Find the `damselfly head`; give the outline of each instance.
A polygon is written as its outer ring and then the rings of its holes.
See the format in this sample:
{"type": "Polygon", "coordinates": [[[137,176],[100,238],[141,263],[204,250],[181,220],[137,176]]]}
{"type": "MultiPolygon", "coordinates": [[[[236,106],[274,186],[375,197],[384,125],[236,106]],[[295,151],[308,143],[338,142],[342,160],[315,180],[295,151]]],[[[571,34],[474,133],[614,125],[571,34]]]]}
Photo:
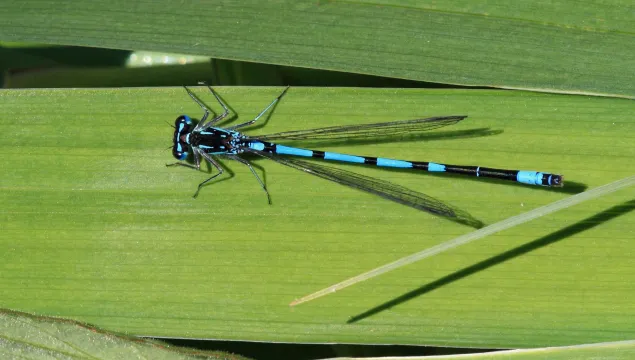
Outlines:
{"type": "Polygon", "coordinates": [[[189,143],[189,135],[191,130],[192,124],[192,120],[186,115],[181,115],[176,119],[175,124],[175,129],[173,141],[173,147],[172,151],[175,158],[179,160],[184,160],[188,157],[189,143]]]}

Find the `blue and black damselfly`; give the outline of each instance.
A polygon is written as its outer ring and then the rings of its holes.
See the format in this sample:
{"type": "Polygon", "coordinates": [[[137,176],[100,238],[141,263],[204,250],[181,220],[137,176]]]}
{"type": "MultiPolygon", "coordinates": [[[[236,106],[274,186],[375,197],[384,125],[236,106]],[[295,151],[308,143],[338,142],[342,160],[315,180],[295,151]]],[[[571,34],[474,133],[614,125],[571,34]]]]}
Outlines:
{"type": "Polygon", "coordinates": [[[187,93],[204,111],[203,116],[196,125],[188,115],[181,115],[176,119],[173,143],[173,154],[176,159],[183,161],[192,153],[194,160],[194,166],[181,161],[167,166],[179,165],[199,170],[202,157],[207,161],[219,172],[198,185],[194,198],[205,185],[225,172],[215,159],[218,158],[235,160],[247,166],[255,176],[271,203],[269,194],[265,185],[248,161],[239,155],[244,154],[252,154],[273,160],[284,165],[406,205],[414,208],[450,218],[463,223],[474,224],[474,220],[467,214],[427,195],[385,181],[336,168],[300,160],[294,157],[307,157],[327,160],[393,168],[422,170],[432,172],[442,172],[513,181],[525,184],[558,187],[563,185],[563,176],[540,172],[498,169],[476,166],[451,165],[431,162],[398,160],[378,157],[360,156],[292,147],[269,142],[280,140],[317,140],[379,138],[400,135],[410,135],[455,124],[468,116],[446,116],[412,120],[368,124],[339,126],[286,132],[264,135],[248,136],[236,130],[254,124],[286,94],[287,88],[251,121],[224,128],[213,126],[228,116],[229,112],[228,107],[209,85],[210,90],[225,112],[209,120],[210,110],[185,86],[187,93]]]}

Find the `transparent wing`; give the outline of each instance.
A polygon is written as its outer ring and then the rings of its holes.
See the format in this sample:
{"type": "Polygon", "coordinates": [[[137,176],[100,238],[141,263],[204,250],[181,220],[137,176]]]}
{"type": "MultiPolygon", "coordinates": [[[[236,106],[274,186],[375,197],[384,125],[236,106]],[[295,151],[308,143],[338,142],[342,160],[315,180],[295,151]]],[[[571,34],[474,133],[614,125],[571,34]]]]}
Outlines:
{"type": "Polygon", "coordinates": [[[373,138],[379,136],[412,135],[423,132],[454,124],[466,118],[468,116],[444,116],[421,119],[389,122],[354,125],[338,126],[304,130],[291,131],[272,134],[260,135],[252,136],[252,138],[269,141],[282,140],[299,140],[342,139],[352,139],[373,138]]]}
{"type": "Polygon", "coordinates": [[[249,149],[245,149],[247,151],[272,160],[282,164],[317,176],[340,184],[364,191],[413,208],[449,218],[454,221],[474,227],[481,227],[483,224],[464,211],[454,208],[432,197],[396,184],[333,167],[327,166],[305,161],[292,157],[284,157],[274,154],[257,150],[249,149]]]}

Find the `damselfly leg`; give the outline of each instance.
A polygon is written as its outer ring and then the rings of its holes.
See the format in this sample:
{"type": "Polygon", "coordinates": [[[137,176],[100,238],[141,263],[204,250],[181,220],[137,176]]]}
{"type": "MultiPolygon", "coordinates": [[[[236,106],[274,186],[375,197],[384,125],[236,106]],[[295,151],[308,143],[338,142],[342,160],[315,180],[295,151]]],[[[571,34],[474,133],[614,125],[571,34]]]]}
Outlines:
{"type": "Polygon", "coordinates": [[[230,127],[227,128],[230,130],[235,130],[243,127],[248,126],[253,124],[258,120],[270,109],[282,98],[290,87],[291,86],[287,86],[278,97],[277,97],[263,110],[256,116],[253,120],[230,127]]]}
{"type": "Polygon", "coordinates": [[[271,206],[271,200],[270,195],[266,187],[266,186],[253,167],[248,161],[236,155],[227,155],[223,157],[233,160],[235,160],[247,166],[258,181],[265,192],[267,197],[268,202],[271,206]]]}
{"type": "Polygon", "coordinates": [[[229,113],[229,109],[226,105],[214,90],[208,84],[204,82],[200,82],[199,84],[207,86],[210,91],[222,107],[224,111],[223,113],[215,117],[209,121],[207,121],[210,111],[185,85],[184,87],[189,96],[204,110],[204,114],[200,121],[195,128],[198,129],[204,129],[211,126],[227,117],[229,113]]]}
{"type": "Polygon", "coordinates": [[[194,195],[192,196],[195,198],[197,197],[202,187],[206,184],[224,173],[224,169],[219,165],[213,157],[208,154],[204,153],[206,152],[201,152],[201,155],[211,164],[217,169],[218,173],[212,176],[199,184],[197,189],[194,195]]]}
{"type": "Polygon", "coordinates": [[[166,164],[166,167],[177,166],[181,166],[190,168],[196,170],[200,170],[200,156],[198,152],[198,149],[192,149],[194,157],[195,163],[195,165],[191,165],[186,163],[181,162],[177,162],[169,164],[166,164]]]}

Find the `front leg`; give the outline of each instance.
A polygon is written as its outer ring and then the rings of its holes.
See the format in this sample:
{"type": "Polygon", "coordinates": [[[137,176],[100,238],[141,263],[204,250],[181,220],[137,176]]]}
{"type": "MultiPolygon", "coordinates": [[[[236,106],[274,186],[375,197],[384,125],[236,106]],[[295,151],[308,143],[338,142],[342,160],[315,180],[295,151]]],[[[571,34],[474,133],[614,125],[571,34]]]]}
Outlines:
{"type": "Polygon", "coordinates": [[[202,187],[203,186],[207,183],[211,181],[224,173],[224,169],[215,161],[213,157],[208,154],[201,152],[201,155],[211,164],[217,169],[218,173],[216,174],[204,181],[199,184],[197,190],[193,196],[193,198],[197,198],[198,195],[202,187]]]}
{"type": "Polygon", "coordinates": [[[204,110],[204,114],[200,122],[196,125],[195,129],[201,130],[206,129],[210,127],[216,123],[226,118],[229,114],[229,110],[227,106],[213,89],[213,88],[203,81],[198,83],[207,86],[210,91],[222,107],[224,111],[223,113],[219,115],[208,121],[207,121],[210,111],[185,85],[184,87],[188,94],[192,99],[195,102],[204,110]]]}
{"type": "Polygon", "coordinates": [[[200,106],[204,112],[203,116],[199,122],[196,127],[197,128],[201,127],[206,121],[210,113],[210,110],[191,92],[187,86],[184,86],[184,88],[189,96],[190,96],[192,100],[200,106]]]}
{"type": "Polygon", "coordinates": [[[215,178],[223,173],[224,171],[219,165],[212,157],[205,153],[199,151],[197,147],[193,147],[192,149],[195,159],[195,165],[191,165],[186,163],[178,162],[170,164],[166,164],[166,167],[175,166],[181,166],[190,168],[196,170],[200,170],[200,157],[202,156],[212,164],[219,172],[219,173],[211,177],[199,184],[197,190],[192,197],[196,198],[200,191],[202,186],[215,178]]]}
{"type": "Polygon", "coordinates": [[[192,147],[192,150],[194,155],[195,161],[195,165],[191,165],[186,163],[178,162],[177,162],[170,164],[166,164],[166,167],[175,166],[181,166],[190,168],[196,170],[200,170],[200,157],[198,149],[196,147],[192,147]]]}

